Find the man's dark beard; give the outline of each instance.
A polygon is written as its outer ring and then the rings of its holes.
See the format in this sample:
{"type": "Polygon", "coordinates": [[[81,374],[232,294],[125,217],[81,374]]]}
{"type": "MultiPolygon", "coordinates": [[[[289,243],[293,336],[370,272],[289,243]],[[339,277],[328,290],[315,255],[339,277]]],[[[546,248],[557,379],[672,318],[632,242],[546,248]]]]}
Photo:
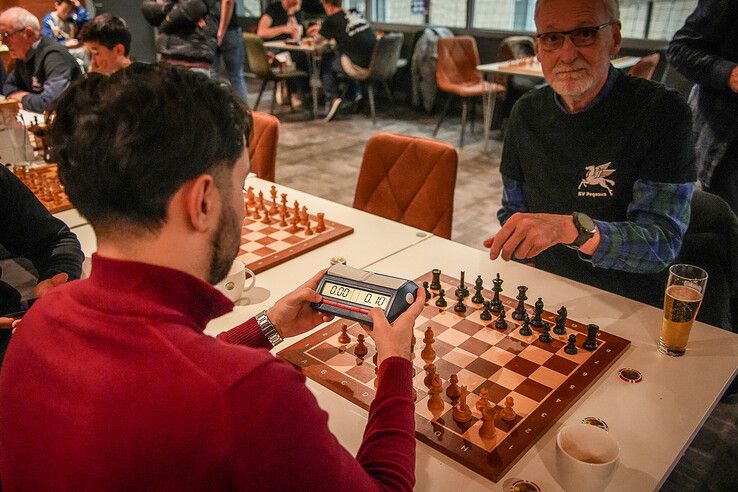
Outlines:
{"type": "Polygon", "coordinates": [[[209,274],[209,282],[214,285],[224,279],[228,274],[231,266],[239,251],[241,225],[238,221],[235,212],[224,203],[224,207],[219,219],[218,228],[212,238],[212,248],[211,262],[209,274]]]}

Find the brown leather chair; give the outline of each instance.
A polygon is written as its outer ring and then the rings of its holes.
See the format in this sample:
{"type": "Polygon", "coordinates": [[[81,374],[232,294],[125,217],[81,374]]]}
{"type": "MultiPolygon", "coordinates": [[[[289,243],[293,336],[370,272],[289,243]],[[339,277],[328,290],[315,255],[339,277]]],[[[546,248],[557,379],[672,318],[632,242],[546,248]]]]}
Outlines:
{"type": "Polygon", "coordinates": [[[629,69],[628,74],[632,76],[644,78],[651,80],[661,57],[658,52],[644,57],[629,69]]]}
{"type": "Polygon", "coordinates": [[[268,114],[256,112],[252,112],[253,122],[253,129],[248,148],[251,169],[259,178],[271,181],[275,180],[276,157],[280,123],[275,116],[268,114]]]}
{"type": "Polygon", "coordinates": [[[458,157],[456,150],[447,143],[424,138],[386,133],[378,133],[371,137],[366,146],[355,194],[354,207],[446,238],[451,237],[453,207],[458,157]]]}
{"type": "MultiPolygon", "coordinates": [[[[480,64],[477,46],[474,38],[467,36],[457,36],[459,37],[441,38],[438,42],[438,61],[436,73],[436,81],[439,89],[449,94],[447,101],[433,134],[435,138],[449,108],[454,95],[461,97],[462,103],[461,129],[459,147],[463,147],[468,108],[468,98],[482,96],[485,113],[491,113],[493,109],[493,103],[498,93],[505,92],[502,85],[485,81],[481,72],[475,68],[480,64]],[[492,105],[490,109],[486,110],[488,104],[492,105]]],[[[491,124],[487,120],[488,114],[485,114],[485,126],[491,124]]]]}

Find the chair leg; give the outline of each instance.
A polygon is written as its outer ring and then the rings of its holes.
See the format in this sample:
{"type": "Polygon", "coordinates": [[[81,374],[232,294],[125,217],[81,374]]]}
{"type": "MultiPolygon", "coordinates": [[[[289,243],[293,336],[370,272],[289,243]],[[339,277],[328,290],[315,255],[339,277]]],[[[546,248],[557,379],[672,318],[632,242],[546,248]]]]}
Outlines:
{"type": "Polygon", "coordinates": [[[277,94],[278,88],[278,80],[274,80],[273,89],[273,95],[271,105],[270,114],[274,115],[275,111],[277,94]]]}
{"type": "Polygon", "coordinates": [[[442,123],[450,107],[450,106],[452,99],[452,95],[448,94],[447,100],[441,114],[433,133],[433,137],[436,137],[442,123]]]}
{"type": "Polygon", "coordinates": [[[473,136],[475,127],[476,109],[476,102],[473,98],[471,101],[470,112],[470,132],[473,136]]]}
{"type": "Polygon", "coordinates": [[[393,107],[394,104],[392,92],[387,81],[384,81],[383,84],[385,90],[388,97],[389,102],[393,107]]]}
{"type": "Polygon", "coordinates": [[[465,130],[467,119],[468,106],[468,102],[467,98],[462,98],[462,105],[461,126],[459,148],[463,148],[464,142],[464,138],[465,130]]]}
{"type": "Polygon", "coordinates": [[[376,125],[376,111],[375,106],[374,89],[374,85],[371,81],[367,83],[367,88],[369,99],[370,109],[373,125],[376,125]]]}
{"type": "Polygon", "coordinates": [[[262,83],[261,87],[256,100],[253,110],[257,111],[264,91],[268,82],[269,81],[265,80],[262,83]]]}

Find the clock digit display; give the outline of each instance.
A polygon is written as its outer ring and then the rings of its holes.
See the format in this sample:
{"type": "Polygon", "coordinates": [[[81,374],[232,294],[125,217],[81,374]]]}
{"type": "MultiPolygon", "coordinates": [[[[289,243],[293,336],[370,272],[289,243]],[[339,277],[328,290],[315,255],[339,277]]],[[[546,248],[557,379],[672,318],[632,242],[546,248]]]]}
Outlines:
{"type": "Polygon", "coordinates": [[[325,282],[321,294],[326,297],[347,301],[364,306],[369,308],[378,307],[382,309],[386,309],[390,296],[375,293],[365,290],[341,285],[331,282],[325,282]]]}

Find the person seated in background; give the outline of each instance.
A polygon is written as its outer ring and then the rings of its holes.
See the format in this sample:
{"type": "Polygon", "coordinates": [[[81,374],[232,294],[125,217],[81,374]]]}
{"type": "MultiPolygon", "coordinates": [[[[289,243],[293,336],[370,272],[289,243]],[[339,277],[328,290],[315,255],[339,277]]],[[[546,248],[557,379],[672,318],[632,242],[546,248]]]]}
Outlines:
{"type": "MultiPolygon", "coordinates": [[[[294,40],[300,40],[303,34],[301,0],[280,0],[270,4],[264,11],[258,22],[256,35],[267,41],[294,40]]],[[[303,95],[307,90],[307,81],[303,79],[291,79],[287,81],[290,94],[290,103],[293,109],[300,109],[303,104],[303,95]]],[[[305,71],[309,70],[309,61],[305,53],[292,50],[289,54],[297,69],[305,71]]]]}
{"type": "Polygon", "coordinates": [[[108,14],[103,14],[96,17],[84,26],[80,34],[80,38],[85,49],[89,52],[91,59],[89,72],[96,73],[110,74],[129,66],[132,62],[129,56],[131,41],[131,35],[126,23],[122,18],[108,14]]]}
{"type": "Polygon", "coordinates": [[[80,41],[78,38],[81,28],[91,19],[89,12],[80,4],[79,0],[55,0],[55,4],[54,11],[47,13],[42,20],[42,34],[45,36],[55,40],[69,49],[80,47],[80,41]]]}
{"type": "Polygon", "coordinates": [[[0,14],[0,35],[4,44],[8,47],[11,58],[16,60],[14,68],[7,77],[2,87],[2,93],[10,99],[19,100],[25,110],[41,113],[47,110],[51,105],[82,71],[76,60],[65,48],[55,41],[40,35],[41,29],[38,19],[28,11],[19,7],[11,7],[0,14]]]}
{"type": "Polygon", "coordinates": [[[353,78],[362,79],[368,77],[368,70],[376,41],[376,34],[364,17],[355,12],[347,12],[342,7],[342,0],[322,0],[322,4],[328,16],[323,20],[320,26],[314,29],[318,31],[315,41],[316,49],[325,51],[331,41],[335,43],[335,51],[328,51],[323,56],[321,68],[321,77],[324,95],[329,105],[324,121],[329,121],[334,117],[342,102],[342,92],[339,86],[339,77],[351,77],[347,81],[350,86],[350,91],[357,102],[361,97],[360,86],[353,78]]]}
{"type": "Polygon", "coordinates": [[[231,311],[235,305],[211,285],[226,277],[239,249],[244,210],[244,181],[249,171],[247,143],[249,116],[239,99],[227,86],[182,68],[161,64],[125,69],[108,76],[91,74],[64,94],[52,114],[49,134],[68,196],[96,233],[98,249],[92,258],[91,277],[59,287],[37,302],[21,321],[0,376],[0,474],[3,490],[141,490],[413,490],[415,462],[414,409],[412,386],[411,338],[414,324],[425,304],[422,294],[391,326],[380,309],[371,310],[379,379],[362,444],[355,459],[328,430],[327,417],[297,369],[267,351],[284,338],[301,334],[330,319],[309,306],[322,298],[315,291],[324,270],[262,313],[214,339],[203,332],[208,321],[231,311]]]}
{"type": "MultiPolygon", "coordinates": [[[[33,291],[33,298],[43,296],[56,286],[80,277],[83,257],[79,242],[75,234],[61,221],[52,216],[31,191],[5,166],[0,165],[0,246],[13,257],[26,259],[31,262],[36,271],[38,282],[33,291]]],[[[11,336],[11,331],[18,323],[17,319],[2,315],[15,310],[21,300],[21,294],[11,280],[7,278],[10,282],[0,281],[0,365],[11,336]]]]}
{"type": "Polygon", "coordinates": [[[548,86],[531,90],[517,101],[509,118],[500,167],[504,188],[501,208],[497,214],[503,228],[484,242],[492,258],[532,260],[536,266],[552,273],[657,306],[662,305],[667,269],[679,252],[690,218],[690,205],[696,175],[691,144],[691,121],[689,108],[679,94],[658,83],[634,77],[612,67],[609,57],[618,53],[621,43],[618,0],[538,0],[535,11],[536,51],[548,86]]]}

